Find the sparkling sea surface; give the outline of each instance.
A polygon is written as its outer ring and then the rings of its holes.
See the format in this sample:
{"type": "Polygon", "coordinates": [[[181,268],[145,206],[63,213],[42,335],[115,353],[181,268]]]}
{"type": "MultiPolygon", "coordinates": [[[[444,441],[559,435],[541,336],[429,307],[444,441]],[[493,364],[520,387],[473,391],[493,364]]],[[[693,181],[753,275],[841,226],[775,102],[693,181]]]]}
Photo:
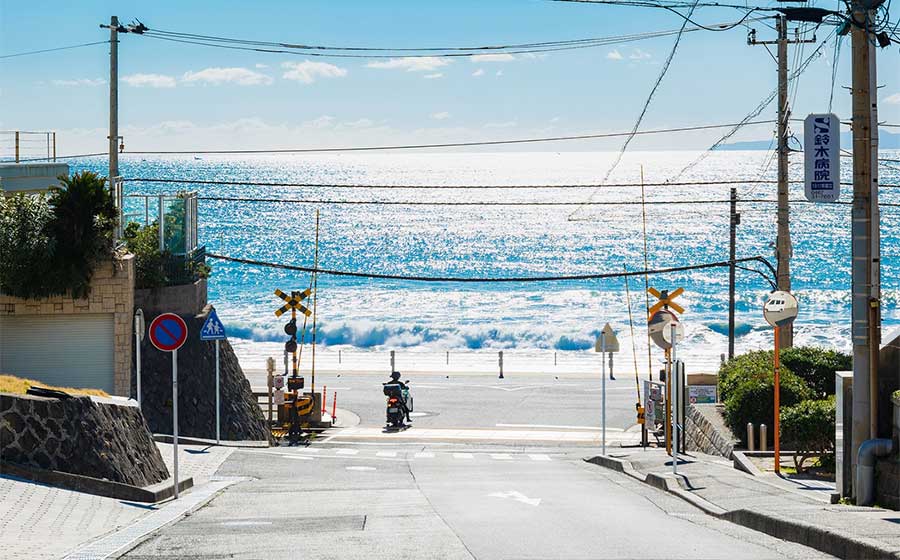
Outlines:
{"type": "MultiPolygon", "coordinates": [[[[210,252],[248,259],[307,266],[314,264],[315,210],[320,209],[320,267],[330,269],[404,275],[512,277],[601,273],[644,269],[641,206],[402,206],[200,201],[199,238],[210,252]]],[[[630,362],[632,345],[623,279],[534,283],[464,284],[356,279],[321,275],[318,282],[319,341],[325,354],[336,349],[353,352],[487,353],[499,350],[537,357],[555,351],[574,360],[592,355],[595,337],[607,321],[619,333],[622,363],[630,362]]],[[[433,190],[363,189],[206,185],[127,182],[126,193],[170,193],[191,189],[205,196],[330,200],[641,202],[641,188],[490,190],[453,190],[452,185],[556,185],[600,183],[615,153],[399,153],[284,156],[121,157],[120,168],[124,177],[343,184],[445,185],[433,190]]],[[[850,350],[850,205],[794,204],[791,215],[793,288],[802,308],[796,324],[796,342],[850,350]]],[[[311,281],[308,274],[212,260],[209,293],[242,360],[258,366],[262,355],[280,356],[283,321],[272,314],[280,304],[272,290],[305,289],[311,281]]],[[[650,269],[726,260],[728,256],[728,203],[722,204],[652,204],[646,206],[650,269]]],[[[682,298],[686,335],[680,354],[698,363],[715,362],[727,348],[727,267],[651,276],[649,284],[659,289],[686,288],[682,298]]],[[[762,318],[762,305],[770,287],[758,274],[737,271],[737,350],[771,347],[772,331],[762,318]]],[[[680,180],[696,181],[774,178],[775,166],[764,151],[729,151],[714,153],[680,180]]],[[[899,207],[883,207],[881,224],[884,333],[898,326],[899,207]]],[[[762,255],[774,261],[775,207],[770,203],[742,203],[736,256],[762,255]]],[[[665,181],[698,155],[695,151],[628,153],[608,183],[639,182],[642,168],[646,183],[665,181]]],[[[729,185],[645,187],[647,201],[692,201],[727,200],[729,185]]],[[[637,355],[646,356],[644,280],[630,279],[637,355]]],[[[738,184],[738,197],[775,199],[775,184],[738,184]]],[[[72,172],[87,168],[106,175],[105,157],[70,161],[72,172]]],[[[900,184],[900,164],[884,164],[879,172],[882,185],[900,184]]],[[[900,188],[881,189],[881,202],[900,203],[900,188]]],[[[802,179],[802,156],[796,155],[791,166],[792,179],[802,179]]],[[[129,198],[127,211],[143,213],[143,202],[129,198]]],[[[803,184],[792,184],[792,199],[803,199],[803,184]]],[[[850,180],[850,160],[843,160],[843,180],[850,180]]],[[[851,187],[845,186],[840,200],[850,201],[851,187]]],[[[882,157],[898,158],[898,151],[882,151],[882,157]]]]}

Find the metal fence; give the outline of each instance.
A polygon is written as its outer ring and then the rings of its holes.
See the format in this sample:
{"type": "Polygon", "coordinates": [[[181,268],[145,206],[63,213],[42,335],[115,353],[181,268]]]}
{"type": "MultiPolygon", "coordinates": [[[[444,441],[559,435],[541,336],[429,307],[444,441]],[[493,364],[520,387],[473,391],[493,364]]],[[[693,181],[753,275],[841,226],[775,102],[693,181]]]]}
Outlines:
{"type": "Polygon", "coordinates": [[[56,132],[48,131],[0,131],[0,161],[14,162],[18,163],[24,160],[38,159],[50,161],[56,161],[56,132]]]}

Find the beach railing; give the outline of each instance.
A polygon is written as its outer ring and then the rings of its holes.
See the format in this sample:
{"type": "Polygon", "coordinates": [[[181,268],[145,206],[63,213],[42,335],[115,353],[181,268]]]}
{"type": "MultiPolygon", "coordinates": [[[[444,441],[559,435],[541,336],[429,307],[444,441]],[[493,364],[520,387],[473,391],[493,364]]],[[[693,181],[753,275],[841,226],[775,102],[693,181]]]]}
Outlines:
{"type": "Polygon", "coordinates": [[[43,159],[56,162],[56,132],[50,131],[35,131],[1,130],[0,135],[0,161],[13,161],[18,163],[24,160],[43,159]]]}

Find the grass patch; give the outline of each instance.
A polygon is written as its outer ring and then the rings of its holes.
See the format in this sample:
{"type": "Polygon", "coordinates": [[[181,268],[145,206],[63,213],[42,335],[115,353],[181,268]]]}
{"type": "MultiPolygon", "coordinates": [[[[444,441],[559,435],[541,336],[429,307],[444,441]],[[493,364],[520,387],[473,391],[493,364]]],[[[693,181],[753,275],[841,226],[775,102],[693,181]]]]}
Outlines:
{"type": "Polygon", "coordinates": [[[76,395],[88,395],[106,397],[110,396],[105,391],[97,389],[91,389],[60,387],[51,386],[37,381],[9,375],[0,374],[0,392],[16,394],[25,394],[29,387],[34,386],[57,390],[76,395]]]}

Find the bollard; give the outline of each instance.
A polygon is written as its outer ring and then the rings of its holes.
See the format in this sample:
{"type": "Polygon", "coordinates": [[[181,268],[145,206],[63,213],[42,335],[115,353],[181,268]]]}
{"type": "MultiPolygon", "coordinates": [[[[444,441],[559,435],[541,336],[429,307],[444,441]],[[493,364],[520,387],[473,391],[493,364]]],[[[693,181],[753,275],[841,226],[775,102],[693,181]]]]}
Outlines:
{"type": "Polygon", "coordinates": [[[554,352],[554,366],[558,365],[557,364],[557,352],[554,352]]]}
{"type": "Polygon", "coordinates": [[[332,402],[333,406],[332,411],[332,425],[336,424],[336,392],[334,392],[332,402]]]}
{"type": "Polygon", "coordinates": [[[392,372],[396,371],[395,364],[395,351],[391,349],[390,353],[391,371],[392,372]]]}
{"type": "Polygon", "coordinates": [[[755,451],[754,436],[754,425],[751,423],[747,423],[747,447],[748,451],[755,451]]]}
{"type": "Polygon", "coordinates": [[[720,363],[723,364],[726,362],[726,355],[725,353],[721,353],[720,356],[720,363]]]}
{"type": "Polygon", "coordinates": [[[500,379],[504,379],[503,368],[503,351],[499,351],[499,377],[500,379]]]}
{"type": "Polygon", "coordinates": [[[759,447],[761,451],[767,451],[767,428],[765,424],[760,424],[760,430],[759,447]]]}
{"type": "Polygon", "coordinates": [[[339,364],[343,363],[342,362],[342,357],[341,350],[339,350],[339,364]]]}
{"type": "Polygon", "coordinates": [[[327,409],[326,410],[327,392],[327,385],[323,385],[322,396],[322,414],[325,414],[327,409]]]}
{"type": "Polygon", "coordinates": [[[446,364],[449,365],[449,351],[447,351],[446,354],[446,364]]]}

